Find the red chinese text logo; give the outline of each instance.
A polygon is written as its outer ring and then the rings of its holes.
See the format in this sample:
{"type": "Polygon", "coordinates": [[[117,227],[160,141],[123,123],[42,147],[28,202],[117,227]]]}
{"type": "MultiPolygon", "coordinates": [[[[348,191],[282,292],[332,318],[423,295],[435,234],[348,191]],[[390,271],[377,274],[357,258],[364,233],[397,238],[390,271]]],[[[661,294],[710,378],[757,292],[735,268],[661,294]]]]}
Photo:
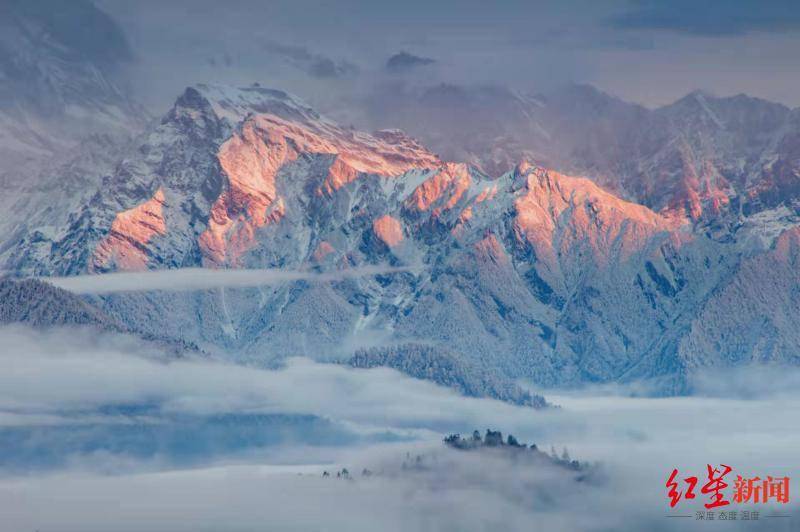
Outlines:
{"type": "MultiPolygon", "coordinates": [[[[732,501],[737,504],[774,502],[785,504],[789,503],[789,489],[790,481],[789,477],[774,478],[768,475],[764,480],[760,477],[744,478],[738,474],[733,482],[732,501]]],[[[726,496],[726,491],[729,485],[725,477],[733,470],[729,465],[721,464],[717,467],[708,464],[706,476],[707,480],[700,489],[700,493],[707,496],[708,500],[703,506],[708,509],[729,505],[731,501],[726,496]]],[[[677,469],[673,469],[665,485],[668,489],[667,494],[670,507],[674,507],[683,499],[696,499],[695,489],[699,481],[697,476],[687,476],[681,478],[677,469]]]]}

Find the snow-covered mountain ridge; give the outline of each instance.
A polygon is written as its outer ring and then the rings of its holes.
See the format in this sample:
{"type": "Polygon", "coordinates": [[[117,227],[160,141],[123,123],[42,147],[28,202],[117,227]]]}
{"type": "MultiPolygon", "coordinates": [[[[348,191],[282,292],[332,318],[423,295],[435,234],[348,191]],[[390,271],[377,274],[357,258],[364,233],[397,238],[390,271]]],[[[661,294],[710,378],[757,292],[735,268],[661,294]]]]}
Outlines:
{"type": "Polygon", "coordinates": [[[418,93],[396,92],[380,93],[367,107],[364,123],[375,126],[393,124],[420,138],[426,145],[450,158],[468,161],[494,175],[507,171],[523,158],[563,172],[587,176],[620,196],[660,212],[672,212],[708,223],[729,215],[750,214],[774,208],[786,202],[797,203],[800,168],[800,109],[792,109],[780,104],[744,95],[718,97],[697,90],[669,105],[653,109],[626,102],[588,85],[565,86],[544,95],[527,94],[501,87],[470,87],[439,85],[423,89],[418,93]]]}
{"type": "Polygon", "coordinates": [[[440,345],[481,367],[548,385],[653,378],[665,392],[685,390],[687,373],[698,367],[759,359],[797,363],[797,292],[798,224],[795,212],[786,205],[719,217],[724,223],[698,219],[685,209],[656,209],[624,199],[584,177],[566,175],[524,161],[498,177],[467,164],[445,161],[396,129],[367,134],[338,126],[289,94],[256,86],[239,89],[202,85],[187,89],[164,118],[129,147],[87,201],[66,212],[61,223],[33,217],[21,237],[1,247],[5,269],[46,275],[195,266],[220,267],[269,267],[326,271],[374,264],[413,265],[412,271],[326,283],[302,283],[258,289],[229,289],[176,295],[155,292],[108,296],[95,300],[111,316],[135,330],[150,330],[268,365],[286,356],[305,355],[320,359],[348,357],[357,347],[418,342],[440,345]]]}

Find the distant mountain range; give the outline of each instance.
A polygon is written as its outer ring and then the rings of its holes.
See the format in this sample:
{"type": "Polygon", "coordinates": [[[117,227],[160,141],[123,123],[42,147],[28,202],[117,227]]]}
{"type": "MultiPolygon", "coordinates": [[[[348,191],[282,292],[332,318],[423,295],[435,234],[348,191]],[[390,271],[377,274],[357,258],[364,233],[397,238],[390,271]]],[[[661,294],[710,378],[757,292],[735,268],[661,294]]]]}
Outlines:
{"type": "Polygon", "coordinates": [[[349,358],[360,346],[436,345],[464,361],[464,367],[490,368],[505,378],[528,378],[545,386],[646,379],[664,393],[687,392],[687,374],[701,367],[770,361],[797,364],[800,338],[798,259],[800,244],[795,188],[798,181],[798,114],[779,105],[745,97],[717,99],[697,92],[666,108],[651,111],[616,100],[588,87],[572,87],[546,101],[526,100],[537,135],[523,151],[524,138],[492,149],[507,161],[520,157],[510,170],[494,175],[481,147],[462,146],[471,163],[450,162],[397,129],[368,134],[338,126],[290,94],[257,86],[242,88],[200,85],[187,89],[162,119],[129,144],[87,143],[68,164],[52,166],[47,191],[30,190],[26,201],[5,212],[3,225],[14,228],[0,245],[2,268],[24,274],[56,275],[201,266],[216,268],[272,267],[322,272],[378,264],[407,266],[409,271],[325,283],[299,282],[282,286],[183,293],[145,292],[103,296],[94,302],[104,313],[133,330],[189,342],[240,360],[269,365],[294,354],[324,360],[349,358]]]}
{"type": "Polygon", "coordinates": [[[697,219],[715,219],[724,211],[747,214],[774,207],[798,198],[797,175],[800,157],[800,110],[745,95],[722,98],[696,91],[670,105],[651,110],[608,95],[588,85],[571,85],[545,95],[525,94],[502,87],[471,87],[441,85],[417,91],[395,90],[378,91],[365,103],[365,124],[391,124],[413,135],[447,159],[470,162],[491,175],[500,175],[524,159],[567,173],[585,175],[627,200],[638,202],[657,211],[669,210],[697,219]]]}

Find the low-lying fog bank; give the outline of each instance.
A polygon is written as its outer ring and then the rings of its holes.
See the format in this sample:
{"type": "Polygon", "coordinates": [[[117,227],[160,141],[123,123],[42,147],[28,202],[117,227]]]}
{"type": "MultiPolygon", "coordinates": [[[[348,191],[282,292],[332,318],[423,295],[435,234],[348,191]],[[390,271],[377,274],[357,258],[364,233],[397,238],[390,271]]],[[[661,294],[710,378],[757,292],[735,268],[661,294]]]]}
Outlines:
{"type": "Polygon", "coordinates": [[[114,337],[92,337],[73,331],[36,332],[22,328],[2,328],[0,387],[0,530],[82,531],[313,530],[682,530],[720,526],[744,530],[797,530],[799,515],[794,501],[800,432],[795,413],[800,403],[796,373],[763,369],[710,376],[697,387],[702,396],[658,399],[628,397],[613,389],[546,395],[562,408],[539,411],[486,399],[463,398],[449,390],[381,368],[365,370],[293,359],[284,370],[268,371],[208,361],[179,360],[167,362],[114,337]],[[736,476],[792,476],[790,505],[732,505],[722,510],[759,510],[760,520],[715,524],[667,515],[695,515],[707,498],[703,494],[670,510],[665,483],[672,469],[704,479],[706,464],[731,466],[730,485],[736,476]],[[440,439],[451,431],[469,435],[473,429],[497,429],[561,454],[565,446],[573,459],[601,463],[602,474],[587,483],[566,470],[521,462],[497,454],[447,449],[440,439]],[[351,479],[335,478],[341,468],[348,468],[351,479]]]}

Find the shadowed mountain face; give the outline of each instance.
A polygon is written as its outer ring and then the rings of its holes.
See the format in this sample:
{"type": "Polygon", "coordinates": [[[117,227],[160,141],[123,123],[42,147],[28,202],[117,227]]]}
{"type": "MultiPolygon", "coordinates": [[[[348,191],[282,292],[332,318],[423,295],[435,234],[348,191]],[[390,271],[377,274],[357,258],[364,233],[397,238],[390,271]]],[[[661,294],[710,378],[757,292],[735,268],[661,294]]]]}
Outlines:
{"type": "Polygon", "coordinates": [[[82,137],[91,134],[128,133],[140,130],[148,115],[135,103],[125,88],[125,68],[133,57],[123,32],[111,18],[88,1],[80,0],[65,2],[50,0],[3,0],[0,4],[0,184],[15,186],[15,176],[35,173],[47,158],[64,153],[78,144],[82,137]]]}
{"type": "Polygon", "coordinates": [[[86,201],[98,188],[101,174],[109,172],[118,161],[122,147],[141,131],[149,118],[125,88],[126,69],[132,57],[123,33],[114,21],[88,1],[80,0],[65,2],[50,0],[1,0],[0,5],[0,187],[4,191],[0,196],[0,232],[4,235],[0,250],[26,232],[35,230],[45,234],[64,223],[64,217],[86,201]],[[28,224],[34,219],[38,220],[35,228],[28,224]]]}
{"type": "MultiPolygon", "coordinates": [[[[795,362],[794,295],[800,283],[794,263],[797,218],[788,195],[778,204],[765,202],[767,182],[725,173],[727,201],[719,198],[717,211],[701,196],[701,216],[671,195],[641,203],[629,200],[635,187],[644,190],[670,173],[672,157],[714,157],[714,173],[736,165],[726,155],[739,152],[751,125],[762,120],[765,131],[782,119],[782,108],[743,98],[711,102],[699,93],[654,114],[589,91],[584,105],[636,123],[640,117],[684,124],[686,144],[667,142],[648,160],[667,162],[638,180],[608,172],[606,189],[594,181],[521,161],[510,171],[494,176],[471,164],[447,162],[396,129],[367,134],[338,126],[290,95],[259,87],[239,89],[202,85],[187,89],[164,118],[129,147],[87,198],[56,216],[47,211],[30,214],[24,231],[0,248],[6,269],[44,274],[71,274],[199,266],[234,268],[270,267],[327,271],[377,264],[409,266],[409,271],[326,283],[305,282],[254,289],[228,289],[178,294],[147,292],[106,296],[96,301],[107,314],[132,329],[181,339],[265,365],[294,354],[324,359],[349,357],[357,347],[414,343],[440,346],[470,367],[487,367],[509,377],[526,377],[548,385],[652,378],[663,392],[685,391],[685,375],[697,367],[753,360],[795,362]],[[705,132],[721,128],[727,133],[710,141],[705,132]]],[[[591,135],[599,148],[585,151],[587,160],[601,155],[602,121],[595,121],[591,135]]],[[[645,144],[664,130],[627,134],[645,144]]],[[[762,139],[763,146],[790,146],[790,129],[783,129],[782,144],[762,139]]]]}
{"type": "Polygon", "coordinates": [[[89,81],[90,75],[106,77],[117,75],[124,64],[133,58],[122,31],[111,18],[87,1],[77,0],[70,2],[44,1],[5,0],[0,6],[2,35],[1,62],[3,75],[2,92],[2,107],[6,109],[17,107],[35,107],[42,112],[63,110],[61,106],[72,103],[84,104],[89,96],[102,97],[110,101],[119,96],[111,86],[103,86],[101,80],[89,81]]]}

